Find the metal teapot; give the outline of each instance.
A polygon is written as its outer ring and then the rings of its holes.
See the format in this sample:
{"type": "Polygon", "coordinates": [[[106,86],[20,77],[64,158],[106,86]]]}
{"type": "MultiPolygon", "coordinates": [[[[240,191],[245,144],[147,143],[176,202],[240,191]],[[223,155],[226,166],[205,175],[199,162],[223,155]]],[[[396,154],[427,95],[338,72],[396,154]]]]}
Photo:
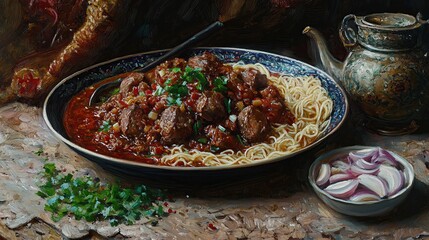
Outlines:
{"type": "Polygon", "coordinates": [[[346,90],[349,96],[360,108],[368,118],[367,126],[380,134],[389,135],[398,135],[412,132],[417,129],[416,121],[421,120],[429,105],[429,54],[420,47],[421,33],[424,25],[428,24],[429,20],[423,20],[420,14],[415,17],[406,14],[396,13],[379,13],[363,16],[347,15],[343,20],[339,33],[344,46],[348,49],[349,53],[345,61],[341,62],[333,57],[328,51],[325,40],[319,31],[310,27],[306,27],[303,32],[315,41],[322,65],[328,73],[334,76],[346,90]]]}

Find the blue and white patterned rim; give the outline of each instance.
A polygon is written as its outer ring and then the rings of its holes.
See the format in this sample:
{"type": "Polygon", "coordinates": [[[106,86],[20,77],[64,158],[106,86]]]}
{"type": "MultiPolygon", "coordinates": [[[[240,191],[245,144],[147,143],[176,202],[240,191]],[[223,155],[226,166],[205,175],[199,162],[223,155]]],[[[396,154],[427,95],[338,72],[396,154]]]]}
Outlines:
{"type": "Polygon", "coordinates": [[[142,163],[107,156],[94,152],[88,150],[70,141],[65,134],[61,134],[62,125],[62,112],[67,102],[63,102],[61,106],[54,106],[61,104],[61,101],[68,101],[71,97],[81,90],[101,80],[124,72],[131,71],[142,66],[147,62],[152,61],[169,50],[154,51],[125,56],[97,64],[79,71],[64,79],[54,87],[45,100],[43,108],[43,116],[47,125],[54,135],[70,147],[87,155],[103,161],[112,162],[118,164],[124,164],[131,167],[137,167],[168,170],[179,171],[195,171],[220,170],[240,168],[254,166],[271,163],[293,157],[314,147],[331,135],[342,126],[348,114],[348,102],[345,92],[334,80],[331,76],[321,70],[303,62],[287,57],[275,54],[254,50],[235,48],[213,47],[211,48],[197,48],[192,50],[192,55],[197,55],[205,51],[212,52],[224,62],[233,62],[242,61],[245,63],[260,63],[266,66],[270,71],[277,72],[293,76],[315,76],[321,80],[322,85],[328,92],[334,103],[330,124],[325,132],[319,139],[308,146],[296,152],[280,157],[269,159],[255,161],[249,164],[224,166],[200,167],[196,168],[188,167],[161,166],[142,163]]]}

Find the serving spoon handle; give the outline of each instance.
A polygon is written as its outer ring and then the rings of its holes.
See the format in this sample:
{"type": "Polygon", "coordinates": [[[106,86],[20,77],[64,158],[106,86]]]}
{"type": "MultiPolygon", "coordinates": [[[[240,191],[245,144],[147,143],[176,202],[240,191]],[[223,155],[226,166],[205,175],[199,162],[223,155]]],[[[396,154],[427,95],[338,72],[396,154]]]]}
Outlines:
{"type": "MultiPolygon", "coordinates": [[[[223,23],[219,21],[216,21],[191,37],[184,42],[169,51],[153,61],[147,64],[140,68],[133,70],[135,72],[145,72],[153,68],[172,57],[177,55],[181,53],[188,48],[193,46],[197,43],[204,39],[208,36],[215,31],[219,29],[223,26],[223,23]]],[[[95,89],[90,98],[89,102],[89,106],[92,106],[100,101],[100,98],[105,91],[112,88],[120,85],[122,80],[121,78],[114,81],[101,85],[95,89]]]]}

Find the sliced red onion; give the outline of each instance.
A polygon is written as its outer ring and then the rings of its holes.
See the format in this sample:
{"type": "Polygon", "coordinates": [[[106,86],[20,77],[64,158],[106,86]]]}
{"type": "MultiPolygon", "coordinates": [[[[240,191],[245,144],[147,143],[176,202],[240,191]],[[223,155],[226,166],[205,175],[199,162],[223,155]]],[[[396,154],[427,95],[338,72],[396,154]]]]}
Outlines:
{"type": "Polygon", "coordinates": [[[357,202],[373,201],[377,201],[381,199],[380,198],[378,195],[373,192],[366,189],[359,189],[351,196],[350,196],[349,200],[357,202]]]}
{"type": "Polygon", "coordinates": [[[355,191],[359,184],[359,182],[355,179],[350,179],[352,180],[348,180],[335,183],[330,185],[323,190],[327,192],[327,193],[334,197],[345,199],[352,195],[355,191]]]}
{"type": "Polygon", "coordinates": [[[401,171],[392,166],[391,166],[384,164],[380,165],[380,170],[377,176],[385,180],[387,184],[388,190],[388,196],[391,196],[397,193],[404,185],[404,177],[401,171]]]}
{"type": "Polygon", "coordinates": [[[369,162],[361,158],[357,160],[353,163],[357,166],[362,169],[364,169],[369,170],[374,169],[379,167],[379,164],[373,162],[369,162]]]}
{"type": "Polygon", "coordinates": [[[351,179],[355,178],[355,176],[351,174],[347,173],[341,173],[332,175],[331,176],[329,179],[329,183],[331,184],[342,181],[351,179]]]}
{"type": "Polygon", "coordinates": [[[379,153],[377,159],[375,159],[375,163],[383,164],[381,163],[383,163],[391,165],[391,166],[398,167],[398,162],[395,157],[386,150],[380,148],[379,153]]]}
{"type": "Polygon", "coordinates": [[[370,161],[376,152],[378,152],[378,149],[376,148],[372,149],[367,149],[350,152],[348,158],[352,160],[352,161],[356,161],[359,159],[363,159],[366,161],[370,161]]]}
{"type": "Polygon", "coordinates": [[[376,148],[373,154],[373,156],[372,156],[370,161],[372,162],[377,161],[375,160],[379,157],[380,151],[381,148],[377,147],[379,148],[376,148]]]}
{"type": "Polygon", "coordinates": [[[399,168],[400,164],[390,152],[379,147],[352,152],[342,158],[338,158],[328,164],[326,162],[320,166],[319,173],[316,182],[319,187],[327,187],[323,190],[332,196],[343,199],[349,199],[352,201],[377,201],[382,198],[386,198],[395,194],[404,187],[409,176],[406,176],[407,172],[404,172],[399,168]]]}
{"type": "Polygon", "coordinates": [[[367,174],[363,174],[358,176],[359,183],[364,186],[370,190],[374,192],[381,198],[383,198],[387,196],[388,195],[388,191],[387,184],[382,180],[378,177],[373,175],[367,174]]]}
{"type": "Polygon", "coordinates": [[[350,167],[349,173],[356,175],[354,176],[358,176],[362,174],[368,174],[375,175],[377,174],[379,170],[379,166],[376,167],[378,168],[370,169],[363,169],[359,167],[354,164],[350,167]]]}
{"type": "Polygon", "coordinates": [[[326,163],[325,163],[320,166],[320,167],[318,175],[316,182],[317,185],[320,186],[321,186],[327,183],[331,174],[330,167],[330,165],[326,163]]]}
{"type": "Polygon", "coordinates": [[[346,162],[341,160],[338,160],[331,163],[332,166],[331,173],[336,173],[334,174],[340,173],[344,173],[349,169],[351,164],[350,162],[346,162]]]}

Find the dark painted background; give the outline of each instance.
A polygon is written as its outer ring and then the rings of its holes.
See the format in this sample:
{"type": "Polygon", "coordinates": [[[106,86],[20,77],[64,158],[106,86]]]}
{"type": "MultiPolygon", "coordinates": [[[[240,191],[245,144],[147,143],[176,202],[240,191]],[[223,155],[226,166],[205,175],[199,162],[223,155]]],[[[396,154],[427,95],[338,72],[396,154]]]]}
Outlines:
{"type": "MultiPolygon", "coordinates": [[[[345,51],[339,42],[338,31],[339,25],[343,17],[348,14],[365,15],[378,12],[400,12],[415,15],[420,11],[426,20],[429,16],[429,0],[209,0],[183,0],[179,1],[163,0],[110,0],[117,3],[114,16],[104,24],[109,25],[105,32],[99,36],[100,42],[96,44],[87,44],[89,49],[80,49],[79,57],[70,60],[64,59],[65,63],[59,74],[54,75],[56,82],[82,68],[111,58],[144,51],[171,48],[219,18],[225,20],[225,27],[200,45],[211,46],[242,47],[268,51],[294,57],[312,63],[309,47],[309,39],[300,32],[309,25],[322,31],[328,40],[328,44],[336,57],[345,58],[345,51]]],[[[1,91],[9,86],[14,73],[26,67],[40,73],[40,78],[44,78],[50,66],[71,40],[73,36],[86,20],[88,1],[79,0],[0,0],[0,104],[2,100],[1,91]]],[[[429,35],[426,28],[425,43],[429,49],[429,35]]]]}

